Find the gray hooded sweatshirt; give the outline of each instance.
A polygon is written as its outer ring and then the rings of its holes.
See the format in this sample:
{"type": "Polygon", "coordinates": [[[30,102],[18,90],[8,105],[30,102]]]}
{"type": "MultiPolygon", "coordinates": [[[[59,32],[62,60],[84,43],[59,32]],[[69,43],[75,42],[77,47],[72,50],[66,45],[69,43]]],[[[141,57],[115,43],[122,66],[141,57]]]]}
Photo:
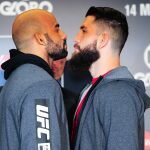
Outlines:
{"type": "Polygon", "coordinates": [[[150,98],[145,94],[145,90],[143,82],[138,80],[135,80],[131,74],[126,67],[120,67],[113,70],[104,77],[98,84],[91,93],[84,109],[81,117],[77,134],[75,144],[75,150],[144,150],[144,112],[146,108],[150,107],[150,98]]]}
{"type": "Polygon", "coordinates": [[[3,65],[3,67],[5,70],[5,77],[7,77],[7,81],[1,92],[0,99],[0,150],[69,150],[69,141],[67,121],[60,87],[56,81],[52,77],[49,72],[50,72],[48,64],[40,58],[36,56],[28,54],[21,54],[17,51],[12,51],[12,58],[3,65]]]}

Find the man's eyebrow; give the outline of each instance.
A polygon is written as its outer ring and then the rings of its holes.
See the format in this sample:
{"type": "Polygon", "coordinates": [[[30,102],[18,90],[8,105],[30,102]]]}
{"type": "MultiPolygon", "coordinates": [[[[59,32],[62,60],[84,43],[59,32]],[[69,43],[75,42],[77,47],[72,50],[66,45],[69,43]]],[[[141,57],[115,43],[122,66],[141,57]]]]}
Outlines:
{"type": "Polygon", "coordinates": [[[58,28],[61,26],[58,24],[56,24],[55,27],[58,28]]]}
{"type": "Polygon", "coordinates": [[[80,28],[81,30],[86,29],[86,28],[83,24],[80,28]]]}

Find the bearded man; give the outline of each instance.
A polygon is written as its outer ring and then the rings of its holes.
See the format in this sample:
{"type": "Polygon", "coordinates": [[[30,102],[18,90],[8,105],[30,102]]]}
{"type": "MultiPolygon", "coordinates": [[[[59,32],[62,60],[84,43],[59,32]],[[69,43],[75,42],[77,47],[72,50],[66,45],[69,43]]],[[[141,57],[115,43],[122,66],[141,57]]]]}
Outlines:
{"type": "Polygon", "coordinates": [[[15,18],[12,28],[12,34],[13,40],[16,46],[17,50],[10,50],[10,59],[4,63],[3,62],[2,68],[5,70],[4,75],[6,80],[7,80],[1,92],[0,99],[0,149],[5,150],[39,150],[43,149],[48,150],[69,150],[69,141],[67,121],[65,113],[61,89],[57,82],[52,78],[52,72],[49,66],[49,55],[52,59],[56,57],[59,58],[64,57],[64,52],[66,55],[66,36],[64,32],[59,28],[59,25],[54,15],[44,10],[37,9],[33,9],[22,13],[15,18]]]}
{"type": "Polygon", "coordinates": [[[87,69],[89,70],[93,78],[92,83],[83,90],[81,94],[79,103],[75,113],[73,124],[71,141],[72,149],[75,150],[144,150],[144,109],[150,106],[150,99],[145,93],[144,83],[141,81],[135,80],[129,71],[126,66],[121,66],[120,61],[120,55],[128,36],[128,24],[125,15],[117,10],[107,7],[91,7],[88,11],[78,33],[75,38],[75,43],[74,48],[75,52],[70,62],[71,67],[81,72],[87,69]]]}

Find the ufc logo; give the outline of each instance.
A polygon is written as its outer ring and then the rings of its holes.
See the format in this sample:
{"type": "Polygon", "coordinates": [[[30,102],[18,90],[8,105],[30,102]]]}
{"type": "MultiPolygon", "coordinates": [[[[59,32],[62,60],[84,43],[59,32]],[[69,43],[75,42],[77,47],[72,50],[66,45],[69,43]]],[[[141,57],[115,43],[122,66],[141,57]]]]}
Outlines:
{"type": "Polygon", "coordinates": [[[37,135],[38,141],[42,141],[39,143],[38,144],[38,150],[50,150],[50,142],[47,141],[50,141],[50,137],[49,122],[49,118],[48,107],[46,106],[40,105],[36,105],[36,113],[37,117],[36,117],[38,125],[39,124],[37,128],[37,135]],[[49,143],[44,143],[47,142],[49,143]],[[45,138],[46,136],[46,140],[45,138]]]}

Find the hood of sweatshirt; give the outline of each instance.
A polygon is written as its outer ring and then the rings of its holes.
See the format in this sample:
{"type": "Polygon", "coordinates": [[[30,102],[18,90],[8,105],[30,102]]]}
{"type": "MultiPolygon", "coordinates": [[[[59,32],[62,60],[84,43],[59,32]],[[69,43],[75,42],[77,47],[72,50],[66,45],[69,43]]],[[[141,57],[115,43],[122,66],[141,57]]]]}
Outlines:
{"type": "Polygon", "coordinates": [[[33,64],[38,66],[42,68],[46,71],[52,76],[53,75],[52,71],[47,63],[48,62],[46,62],[41,58],[35,55],[31,54],[27,54],[23,53],[18,50],[14,49],[12,49],[8,52],[10,52],[10,59],[3,63],[2,66],[1,66],[4,71],[4,78],[7,80],[13,71],[20,66],[24,64],[33,64]]]}
{"type": "Polygon", "coordinates": [[[131,74],[127,68],[128,67],[122,66],[120,67],[119,67],[113,70],[107,74],[101,83],[101,85],[104,84],[108,84],[110,82],[117,81],[122,80],[120,81],[125,81],[127,83],[131,86],[133,86],[136,90],[141,96],[144,102],[145,108],[146,109],[150,108],[150,97],[146,94],[146,90],[144,84],[144,82],[143,81],[134,79],[133,75],[131,74]]]}

